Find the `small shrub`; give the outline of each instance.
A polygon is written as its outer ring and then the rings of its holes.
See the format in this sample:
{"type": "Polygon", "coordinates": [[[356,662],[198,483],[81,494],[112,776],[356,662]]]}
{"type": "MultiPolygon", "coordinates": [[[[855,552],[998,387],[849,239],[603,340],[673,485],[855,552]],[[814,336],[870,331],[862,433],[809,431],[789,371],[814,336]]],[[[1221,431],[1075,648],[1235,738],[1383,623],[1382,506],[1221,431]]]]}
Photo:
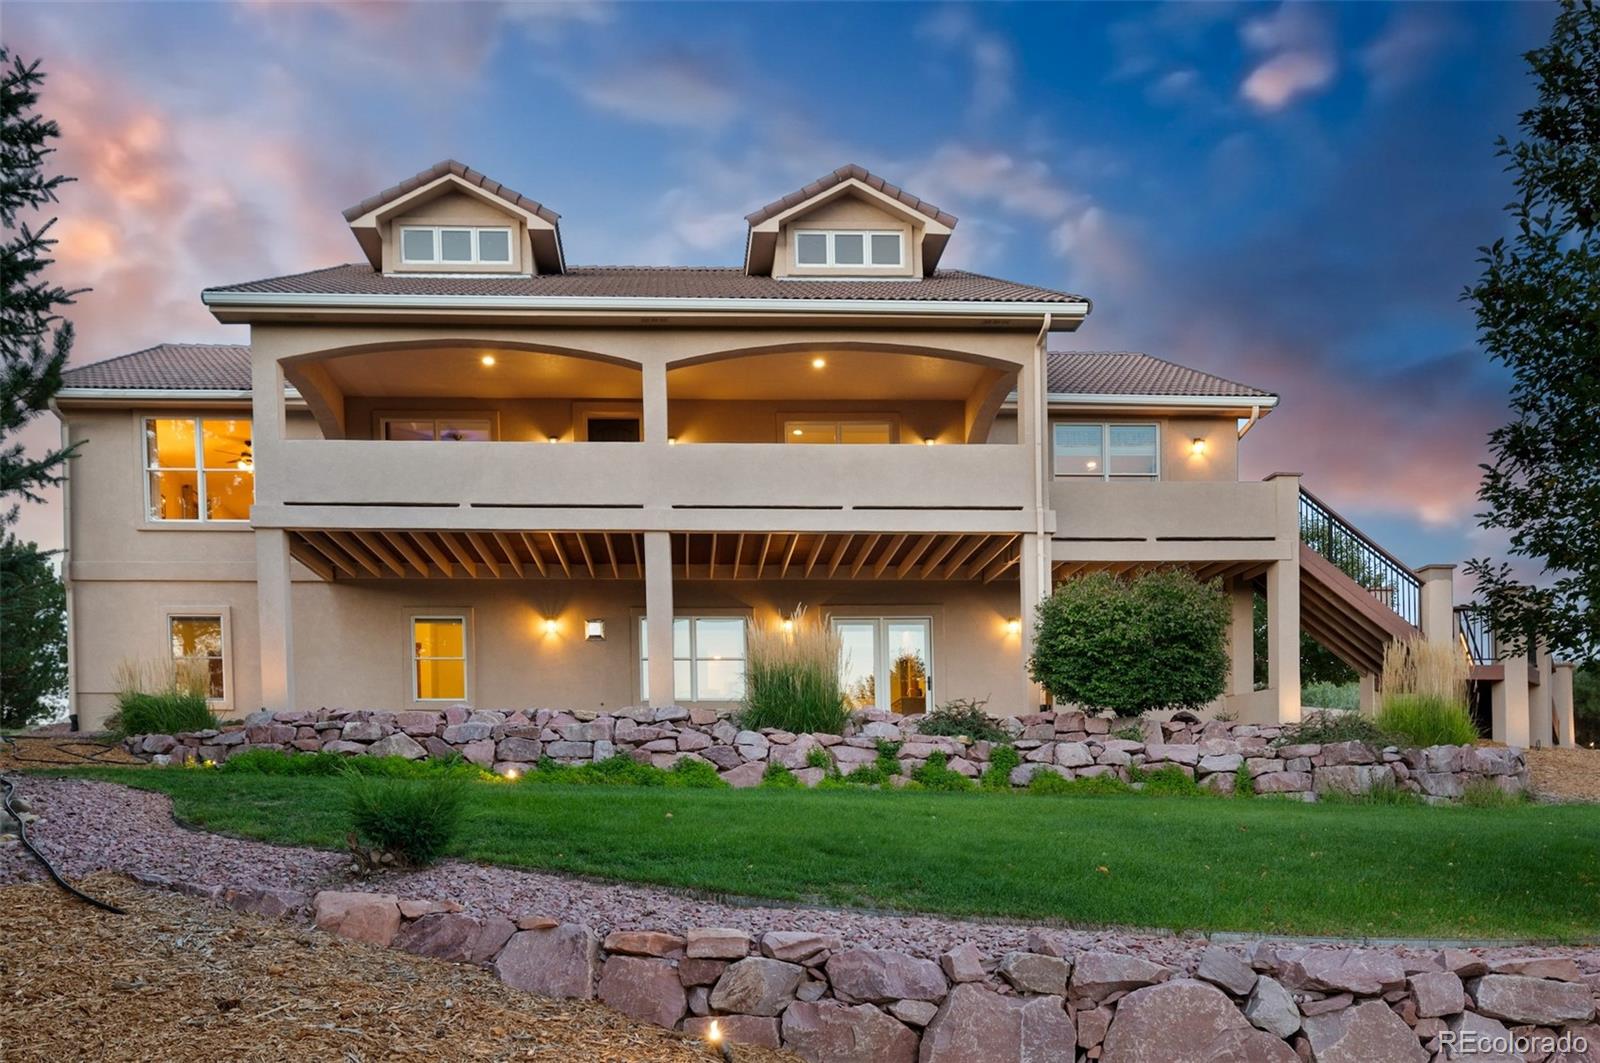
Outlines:
{"type": "Polygon", "coordinates": [[[1391,779],[1384,779],[1366,791],[1357,793],[1338,789],[1329,789],[1319,793],[1319,800],[1324,803],[1346,805],[1383,806],[1412,806],[1425,804],[1420,795],[1402,788],[1391,779]]]}
{"type": "Polygon", "coordinates": [[[1502,789],[1490,779],[1480,778],[1467,783],[1463,791],[1460,802],[1464,806],[1474,808],[1504,808],[1517,806],[1527,803],[1528,799],[1526,793],[1510,793],[1502,789]]]}
{"type": "Polygon", "coordinates": [[[814,746],[807,752],[806,761],[807,768],[819,768],[829,772],[836,771],[834,760],[826,748],[821,746],[814,746]]]}
{"type": "Polygon", "coordinates": [[[1196,781],[1188,775],[1177,765],[1167,765],[1159,769],[1141,774],[1139,781],[1144,782],[1142,793],[1152,796],[1200,796],[1203,792],[1196,781]]]}
{"type": "Polygon", "coordinates": [[[714,765],[708,762],[689,757],[681,757],[666,774],[668,775],[667,785],[684,788],[699,789],[728,788],[729,784],[719,776],[714,765]]]}
{"type": "Polygon", "coordinates": [[[1376,720],[1378,728],[1395,738],[1400,744],[1420,746],[1447,745],[1471,745],[1479,737],[1477,729],[1465,705],[1435,695],[1403,694],[1386,694],[1376,720]]]}
{"type": "Polygon", "coordinates": [[[925,789],[940,791],[969,791],[975,788],[974,781],[948,768],[948,757],[942,752],[936,751],[930,755],[926,761],[912,773],[912,780],[925,789]]]}
{"type": "Polygon", "coordinates": [[[954,699],[937,707],[922,718],[916,725],[918,734],[951,737],[965,736],[975,741],[1010,742],[1010,736],[986,710],[987,699],[954,699]]]}
{"type": "Polygon", "coordinates": [[[662,769],[622,754],[595,763],[575,765],[563,764],[547,757],[541,758],[537,769],[522,776],[522,782],[529,785],[590,785],[698,788],[720,788],[729,785],[718,776],[712,764],[686,757],[681,758],[669,769],[662,769]]]}
{"type": "Polygon", "coordinates": [[[891,776],[899,774],[900,766],[898,758],[902,742],[880,739],[875,744],[877,753],[876,762],[878,769],[891,776]]]}
{"type": "Polygon", "coordinates": [[[1012,745],[997,745],[991,749],[989,765],[981,779],[981,786],[987,790],[1010,790],[1010,773],[1021,764],[1021,756],[1012,745]]]}
{"type": "Polygon", "coordinates": [[[1141,742],[1144,740],[1142,728],[1136,723],[1117,728],[1111,732],[1110,737],[1127,741],[1141,742]]]}
{"type": "Polygon", "coordinates": [[[1225,642],[1231,614],[1229,599],[1217,582],[1202,583],[1184,569],[1165,569],[1126,579],[1103,572],[1066,580],[1038,608],[1034,654],[1029,662],[1030,675],[1059,703],[1075,703],[1094,709],[1109,709],[1121,716],[1136,716],[1155,709],[1203,707],[1224,693],[1229,663],[1225,642]]]}
{"type": "Polygon", "coordinates": [[[1302,704],[1308,707],[1337,710],[1355,710],[1359,708],[1359,683],[1338,683],[1326,681],[1319,681],[1307,684],[1302,689],[1302,704]]]}
{"type": "Polygon", "coordinates": [[[357,840],[391,854],[408,866],[424,866],[436,860],[453,840],[459,828],[465,797],[465,781],[446,775],[417,779],[376,776],[353,772],[347,774],[347,805],[357,840]]]}
{"type": "Polygon", "coordinates": [[[771,762],[764,771],[760,787],[764,788],[787,789],[799,788],[802,784],[786,766],[771,762]]]}
{"type": "Polygon", "coordinates": [[[179,662],[158,659],[142,660],[129,659],[119,663],[113,674],[118,687],[117,707],[107,722],[107,729],[118,735],[165,734],[208,729],[216,725],[207,700],[209,679],[205,672],[196,668],[180,666],[179,662]]]}
{"type": "Polygon", "coordinates": [[[747,648],[745,705],[739,721],[745,729],[777,728],[797,733],[841,733],[848,718],[841,686],[841,637],[819,618],[810,617],[802,608],[791,617],[791,631],[776,626],[755,628],[750,632],[747,648]]]}
{"type": "Polygon", "coordinates": [[[1069,779],[1052,771],[1041,771],[1033,776],[1027,788],[1028,794],[1071,796],[1117,796],[1133,793],[1130,785],[1113,775],[1105,775],[1074,779],[1069,779]]]}
{"type": "Polygon", "coordinates": [[[1255,793],[1254,777],[1246,765],[1241,764],[1235,773],[1235,780],[1234,795],[1241,797],[1252,797],[1255,793]]]}
{"type": "Polygon", "coordinates": [[[1390,737],[1372,720],[1357,712],[1336,710],[1308,713],[1300,723],[1285,727],[1276,744],[1321,744],[1350,741],[1360,741],[1376,745],[1390,744],[1390,737]]]}

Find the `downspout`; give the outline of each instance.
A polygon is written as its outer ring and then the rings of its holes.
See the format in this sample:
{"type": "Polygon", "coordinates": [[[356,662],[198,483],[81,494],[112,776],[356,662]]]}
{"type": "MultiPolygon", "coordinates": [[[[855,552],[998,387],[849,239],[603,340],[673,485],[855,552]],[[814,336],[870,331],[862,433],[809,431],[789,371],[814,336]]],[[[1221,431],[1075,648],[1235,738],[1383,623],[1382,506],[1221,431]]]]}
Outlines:
{"type": "MultiPolygon", "coordinates": [[[[61,577],[65,604],[67,652],[67,703],[71,731],[80,731],[80,716],[77,703],[78,686],[76,669],[75,609],[72,583],[70,577],[70,560],[72,555],[71,488],[71,460],[63,463],[61,488],[63,529],[61,563],[61,577]]],[[[68,424],[54,398],[48,402],[48,409],[57,417],[60,424],[61,448],[66,451],[70,441],[68,424]]]]}
{"type": "Polygon", "coordinates": [[[1260,405],[1256,404],[1251,406],[1251,413],[1249,418],[1238,428],[1237,433],[1238,438],[1242,439],[1258,421],[1260,417],[1260,405]]]}
{"type": "MultiPolygon", "coordinates": [[[[1048,335],[1053,321],[1053,313],[1046,311],[1036,342],[1037,354],[1034,367],[1034,397],[1038,436],[1034,448],[1035,532],[1036,565],[1038,574],[1038,585],[1035,589],[1034,599],[1043,599],[1050,590],[1050,552],[1046,514],[1048,497],[1045,485],[1045,476],[1048,466],[1044,458],[1051,433],[1048,419],[1047,376],[1048,335]]],[[[1032,617],[1024,617],[1023,623],[1031,623],[1032,617]]]]}

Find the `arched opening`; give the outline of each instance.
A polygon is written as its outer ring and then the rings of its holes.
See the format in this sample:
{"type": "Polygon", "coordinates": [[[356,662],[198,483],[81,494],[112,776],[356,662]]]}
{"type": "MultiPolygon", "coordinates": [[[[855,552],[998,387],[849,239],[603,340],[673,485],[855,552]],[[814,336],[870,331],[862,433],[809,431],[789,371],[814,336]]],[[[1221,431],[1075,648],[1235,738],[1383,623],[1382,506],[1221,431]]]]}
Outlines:
{"type": "Polygon", "coordinates": [[[587,352],[509,343],[436,340],[423,343],[363,346],[318,352],[283,361],[285,377],[304,397],[325,438],[407,441],[636,442],[642,438],[642,377],[639,365],[587,352]]]}
{"type": "Polygon", "coordinates": [[[899,444],[957,444],[989,442],[995,419],[1005,398],[1016,385],[1018,365],[964,352],[885,344],[798,344],[724,351],[675,362],[667,367],[669,437],[681,443],[899,444]]]}

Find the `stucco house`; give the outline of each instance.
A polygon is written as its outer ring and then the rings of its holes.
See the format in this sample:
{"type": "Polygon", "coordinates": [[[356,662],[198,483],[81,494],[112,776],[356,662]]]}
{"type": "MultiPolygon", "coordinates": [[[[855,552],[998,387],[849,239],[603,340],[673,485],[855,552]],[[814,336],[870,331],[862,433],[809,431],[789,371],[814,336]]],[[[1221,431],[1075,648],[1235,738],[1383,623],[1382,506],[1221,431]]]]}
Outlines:
{"type": "MultiPolygon", "coordinates": [[[[1084,296],[939,267],[958,219],[856,166],[846,166],[749,214],[743,264],[687,268],[570,266],[557,213],[466,166],[447,160],[344,211],[360,260],[310,272],[206,289],[201,296],[219,322],[249,325],[248,346],[170,343],[71,370],[57,403],[67,441],[83,444],[66,491],[72,706],[82,728],[96,728],[114,708],[119,661],[167,655],[204,663],[218,714],[327,706],[402,709],[431,704],[599,709],[646,703],[733,707],[741,697],[747,625],[780,623],[802,605],[839,629],[854,701],[908,714],[966,696],[1013,715],[1040,703],[1025,674],[1034,608],[1056,580],[1092,569],[1181,564],[1229,586],[1235,605],[1230,689],[1217,707],[1246,720],[1293,721],[1301,712],[1298,640],[1302,627],[1370,678],[1389,639],[1416,634],[1456,642],[1474,633],[1455,612],[1448,565],[1411,571],[1303,490],[1294,472],[1242,481],[1238,458],[1253,425],[1278,409],[1277,395],[1143,354],[1052,350],[1092,312],[1084,296]],[[1253,684],[1251,605],[1261,593],[1268,613],[1267,684],[1253,684]],[[1383,575],[1362,587],[1316,551],[1335,541],[1383,575]]],[[[1572,732],[1558,693],[1571,674],[1544,657],[1503,661],[1479,647],[1481,678],[1495,685],[1494,733],[1514,742],[1572,732]]]]}

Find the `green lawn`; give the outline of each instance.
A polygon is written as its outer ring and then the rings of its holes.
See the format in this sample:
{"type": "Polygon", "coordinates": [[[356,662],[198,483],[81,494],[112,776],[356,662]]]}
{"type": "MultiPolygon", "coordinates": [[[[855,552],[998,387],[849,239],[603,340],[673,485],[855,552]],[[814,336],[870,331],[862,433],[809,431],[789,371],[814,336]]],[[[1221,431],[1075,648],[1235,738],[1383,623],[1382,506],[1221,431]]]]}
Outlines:
{"type": "MultiPolygon", "coordinates": [[[[1592,806],[1521,806],[1507,809],[1299,804],[1279,800],[764,790],[745,791],[473,783],[464,828],[451,853],[467,859],[780,900],[1064,922],[1307,934],[1479,937],[1592,940],[1600,933],[1600,810],[1592,806]]],[[[283,843],[338,847],[346,831],[340,779],[165,770],[101,769],[94,776],[171,794],[179,819],[211,830],[283,843]]]]}

